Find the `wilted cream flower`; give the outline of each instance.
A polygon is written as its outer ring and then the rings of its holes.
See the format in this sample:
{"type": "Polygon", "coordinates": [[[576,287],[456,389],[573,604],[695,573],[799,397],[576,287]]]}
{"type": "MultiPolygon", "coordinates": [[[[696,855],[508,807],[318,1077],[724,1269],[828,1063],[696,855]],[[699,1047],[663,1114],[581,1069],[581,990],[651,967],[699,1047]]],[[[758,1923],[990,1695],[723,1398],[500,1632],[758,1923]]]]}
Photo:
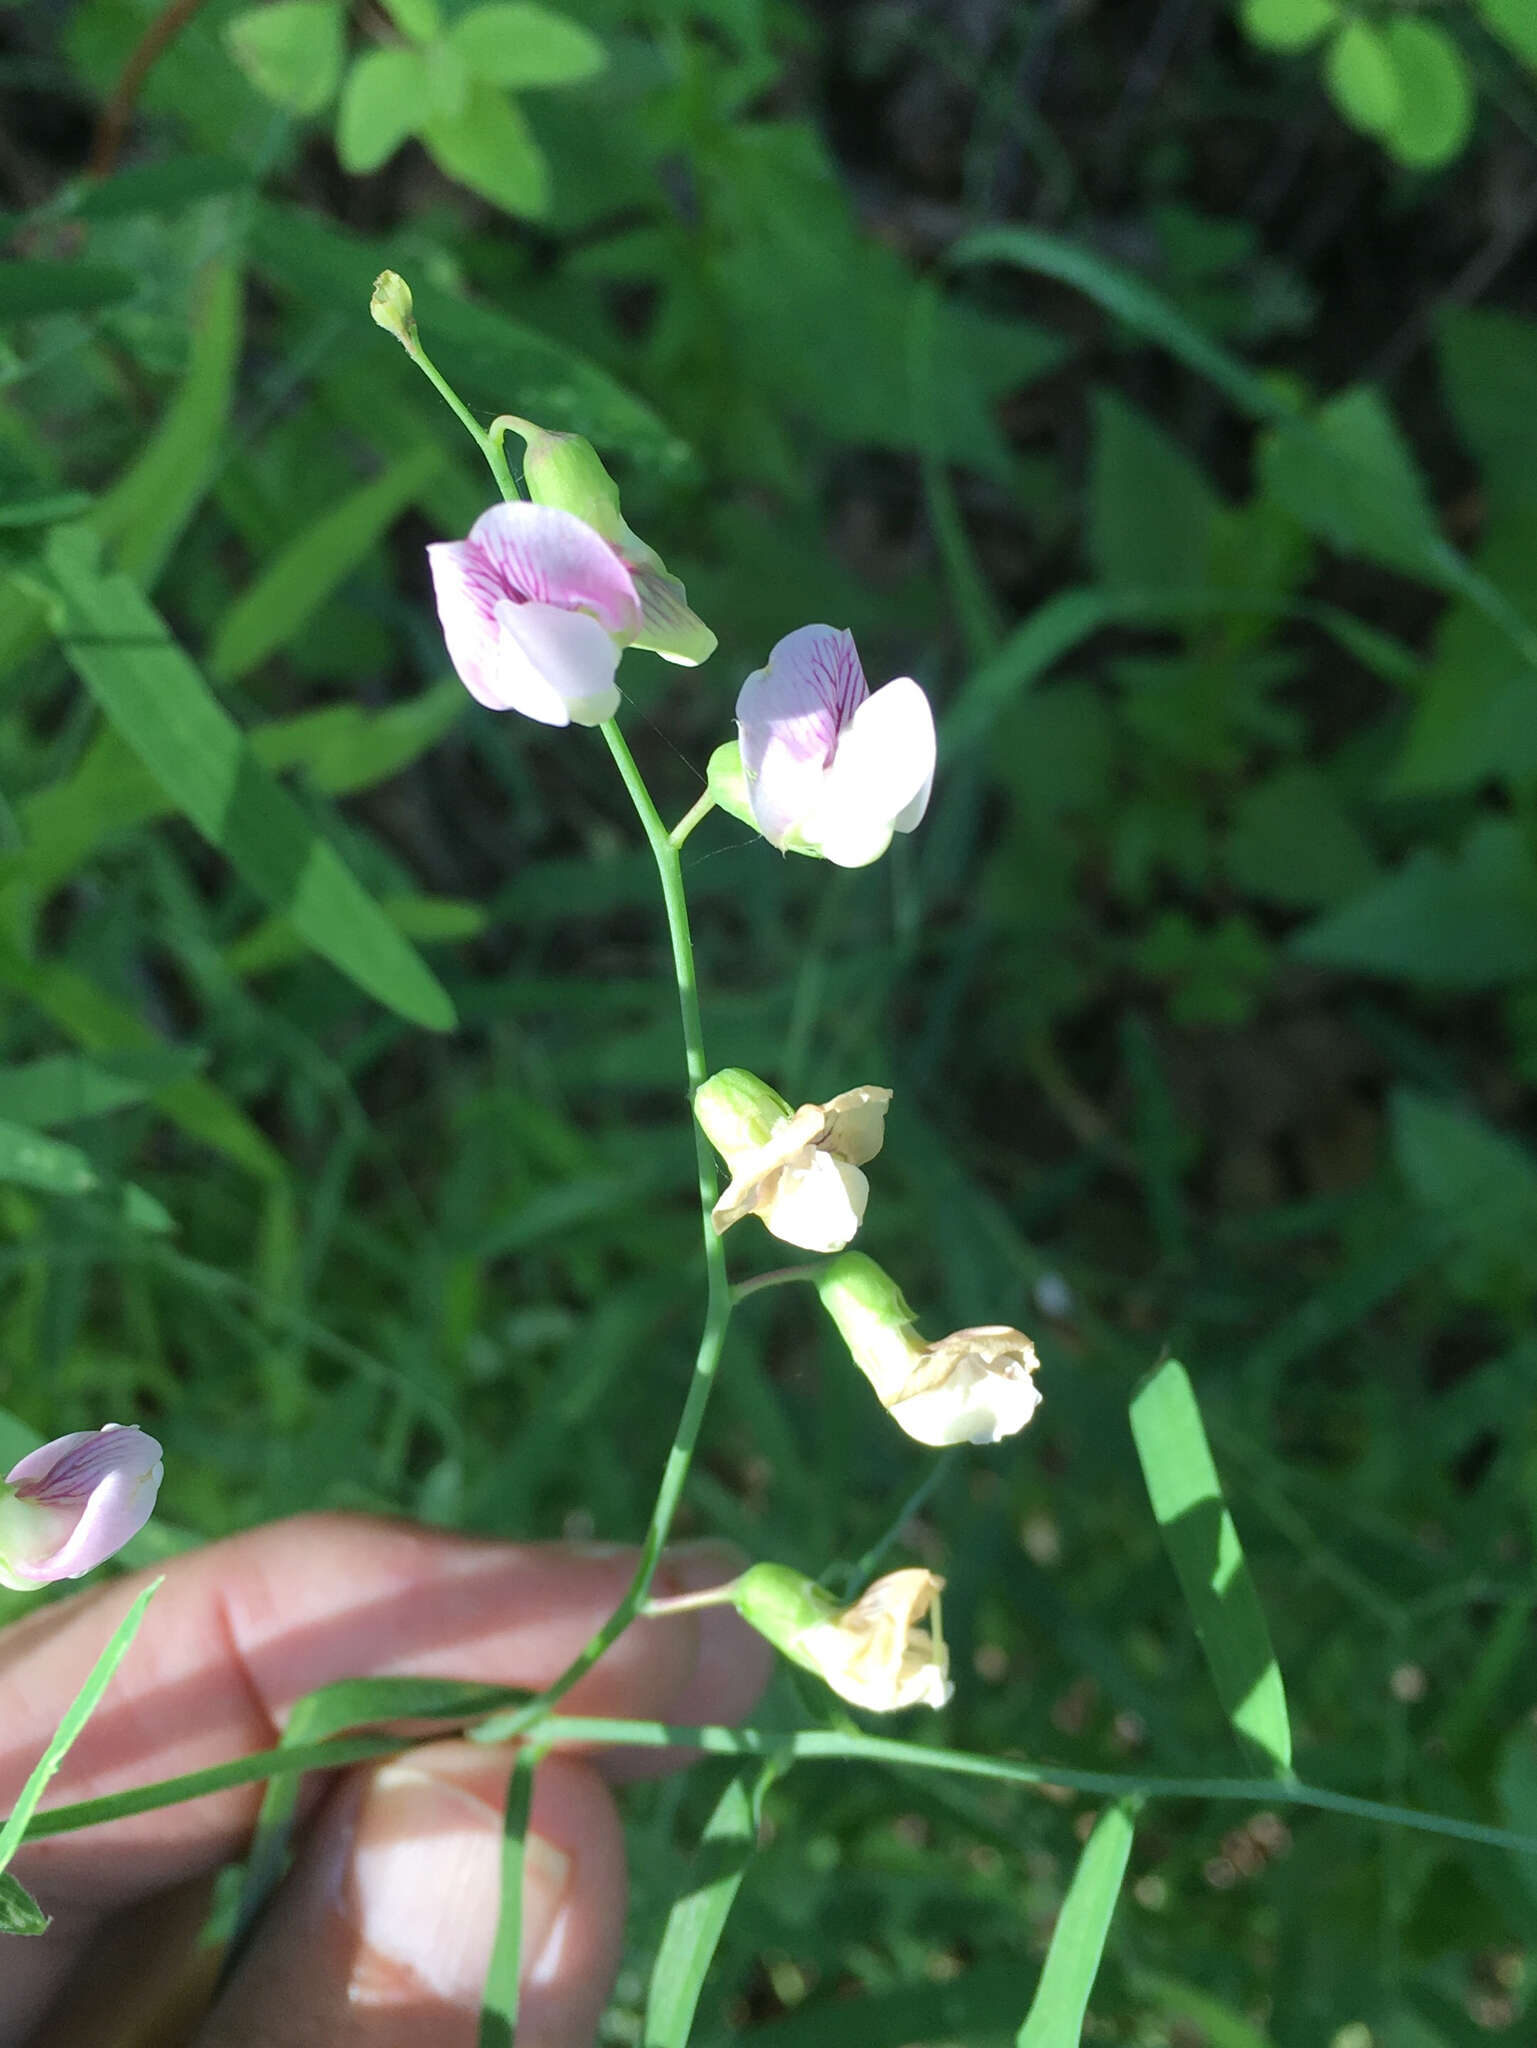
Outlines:
{"type": "Polygon", "coordinates": [[[843,1092],[825,1103],[804,1105],[795,1111],[765,1083],[744,1070],[728,1069],[710,1078],[696,1094],[695,1111],[701,1126],[726,1162],[732,1178],[711,1213],[718,1234],[751,1213],[759,1215],[772,1236],[811,1252],[836,1253],[850,1242],[864,1217],[869,1183],[859,1167],[880,1152],[892,1090],[868,1085],[843,1092]]]}
{"type": "Polygon", "coordinates": [[[855,1603],[842,1608],[804,1576],[779,1565],[763,1564],[753,1567],[725,1590],[743,1617],[787,1656],[815,1674],[849,1702],[872,1712],[889,1712],[916,1705],[943,1706],[951,1696],[947,1651],[940,1625],[939,1596],[945,1581],[924,1568],[895,1570],[872,1583],[855,1603]]]}
{"type": "Polygon", "coordinates": [[[1009,1326],[978,1326],[958,1331],[932,1344],[917,1333],[911,1309],[890,1277],[864,1254],[848,1252],[817,1277],[818,1292],[849,1347],[851,1355],[897,1423],[916,1440],[937,1448],[961,1443],[992,1444],[1016,1433],[1029,1422],[1041,1398],[1033,1378],[1039,1363],[1032,1342],[1021,1332],[1009,1326]]]}

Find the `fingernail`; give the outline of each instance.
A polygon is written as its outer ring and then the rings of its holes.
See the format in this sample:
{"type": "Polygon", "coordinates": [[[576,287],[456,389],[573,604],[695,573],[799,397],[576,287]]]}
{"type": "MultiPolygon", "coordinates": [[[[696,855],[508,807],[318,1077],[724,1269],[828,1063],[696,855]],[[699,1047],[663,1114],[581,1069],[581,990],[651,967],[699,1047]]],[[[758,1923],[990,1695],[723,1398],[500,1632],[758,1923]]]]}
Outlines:
{"type": "MultiPolygon", "coordinates": [[[[497,1925],[503,1816],[500,1810],[459,1784],[407,1764],[378,1771],[365,1794],[354,1837],[350,1872],[352,1905],[361,1938],[349,1985],[351,2003],[376,2006],[409,2003],[426,1993],[449,2005],[478,2010],[497,1925]]],[[[570,1874],[570,1859],[537,1837],[529,1837],[525,1854],[524,1915],[525,1975],[548,1967],[547,1951],[564,1943],[560,1925],[570,1874]]]]}

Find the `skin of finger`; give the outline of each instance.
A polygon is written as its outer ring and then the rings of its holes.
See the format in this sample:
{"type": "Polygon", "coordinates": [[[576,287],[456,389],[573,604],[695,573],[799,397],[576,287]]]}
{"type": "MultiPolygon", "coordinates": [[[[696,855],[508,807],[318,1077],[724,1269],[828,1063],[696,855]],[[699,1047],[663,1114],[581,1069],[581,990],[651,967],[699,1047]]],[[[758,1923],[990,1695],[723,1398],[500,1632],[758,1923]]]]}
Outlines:
{"type": "MultiPolygon", "coordinates": [[[[555,1546],[514,1546],[457,1538],[403,1523],[330,1514],[297,1517],[176,1560],[108,1694],[50,1788],[50,1806],[190,1771],[272,1744],[294,1699],[337,1677],[410,1671],[538,1687],[553,1679],[618,1602],[632,1574],[633,1554],[588,1555],[555,1546]]],[[[157,1892],[239,1852],[254,1820],[261,1787],[249,1786],[29,1845],[17,1860],[17,1876],[51,1896],[55,1909],[116,1907],[131,1896],[157,1892]]],[[[55,1625],[35,1643],[0,1639],[0,1807],[9,1802],[141,1581],[136,1574],[83,1598],[68,1627],[55,1625]]],[[[691,1614],[632,1627],[568,1698],[570,1712],[653,1717],[666,1710],[694,1668],[699,1626],[691,1614]]]]}
{"type": "MultiPolygon", "coordinates": [[[[50,1789],[50,1806],[189,1771],[272,1743],[287,1707],[310,1688],[341,1676],[407,1670],[538,1686],[553,1679],[623,1595],[634,1555],[483,1543],[371,1518],[311,1514],[176,1559],[109,1693],[50,1789]]],[[[7,1949],[0,2048],[24,2040],[70,1978],[102,1915],[181,1882],[241,1852],[255,1817],[261,1787],[250,1786],[26,1846],[14,1867],[56,1920],[45,1935],[7,1949]]],[[[0,1640],[0,1809],[8,1805],[143,1579],[136,1574],[28,1619],[0,1640]]],[[[651,1717],[665,1713],[693,1668],[699,1636],[694,1616],[630,1629],[570,1696],[571,1711],[651,1717]]]]}
{"type": "MultiPolygon", "coordinates": [[[[369,1950],[361,1924],[354,1836],[367,1785],[361,1772],[324,1807],[281,1894],[219,2005],[193,2041],[198,2048],[371,2048],[475,2048],[479,1994],[449,1999],[418,1975],[369,1950]]],[[[545,1760],[536,1775],[529,1834],[566,1861],[561,1896],[542,1956],[526,1956],[517,2031],[519,2048],[590,2048],[622,1953],[626,1887],[622,1833],[611,1795],[593,1767],[560,1756],[545,1760]]],[[[509,1764],[508,1754],[447,1742],[416,1751],[410,1764],[484,1801],[488,1857],[498,1839],[509,1764]]]]}

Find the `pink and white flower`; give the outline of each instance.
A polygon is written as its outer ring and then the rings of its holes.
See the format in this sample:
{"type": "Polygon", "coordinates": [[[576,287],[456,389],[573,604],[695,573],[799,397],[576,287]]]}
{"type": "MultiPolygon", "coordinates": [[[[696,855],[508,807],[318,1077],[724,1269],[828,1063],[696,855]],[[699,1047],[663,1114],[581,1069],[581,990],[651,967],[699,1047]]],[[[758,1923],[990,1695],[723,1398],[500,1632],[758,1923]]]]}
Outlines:
{"type": "Polygon", "coordinates": [[[84,1575],[124,1546],[150,1520],[163,1474],[161,1444],[137,1427],[108,1424],[97,1430],[70,1433],[27,1454],[10,1470],[0,1494],[0,1583],[18,1590],[84,1575]]]}
{"type": "Polygon", "coordinates": [[[474,698],[493,710],[515,710],[548,725],[597,725],[614,716],[621,700],[614,680],[621,651],[642,629],[643,612],[634,577],[613,547],[573,512],[522,502],[496,504],[479,517],[464,541],[436,543],[427,547],[439,615],[452,664],[474,698]]]}
{"type": "Polygon", "coordinates": [[[809,852],[846,867],[866,866],[884,853],[895,831],[910,832],[920,822],[929,801],[936,759],[935,727],[927,696],[912,678],[899,678],[870,693],[851,633],[820,624],[804,626],[777,642],[766,664],[744,682],[736,706],[742,764],[753,818],[763,836],[779,849],[809,852]]]}

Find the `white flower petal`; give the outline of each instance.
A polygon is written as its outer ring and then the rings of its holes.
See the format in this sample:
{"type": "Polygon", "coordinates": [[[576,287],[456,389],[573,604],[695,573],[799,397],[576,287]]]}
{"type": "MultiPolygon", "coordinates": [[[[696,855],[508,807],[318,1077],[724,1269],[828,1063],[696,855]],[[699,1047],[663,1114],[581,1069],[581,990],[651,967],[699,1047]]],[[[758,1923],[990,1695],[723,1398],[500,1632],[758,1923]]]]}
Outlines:
{"type": "Polygon", "coordinates": [[[936,735],[931,707],[921,687],[910,678],[898,678],[861,702],[841,736],[823,802],[830,809],[834,803],[903,831],[911,831],[922,818],[931,791],[936,759],[936,735]]]}
{"type": "Polygon", "coordinates": [[[511,709],[549,725],[595,725],[615,715],[621,698],[614,680],[620,652],[608,633],[592,617],[541,603],[518,604],[505,601],[497,607],[498,640],[489,692],[480,700],[500,709],[511,709]]]}
{"type": "Polygon", "coordinates": [[[860,1170],[817,1149],[805,1165],[787,1166],[779,1175],[769,1201],[758,1210],[765,1226],[777,1239],[812,1252],[829,1253],[843,1249],[855,1235],[864,1216],[869,1184],[860,1170]]]}

